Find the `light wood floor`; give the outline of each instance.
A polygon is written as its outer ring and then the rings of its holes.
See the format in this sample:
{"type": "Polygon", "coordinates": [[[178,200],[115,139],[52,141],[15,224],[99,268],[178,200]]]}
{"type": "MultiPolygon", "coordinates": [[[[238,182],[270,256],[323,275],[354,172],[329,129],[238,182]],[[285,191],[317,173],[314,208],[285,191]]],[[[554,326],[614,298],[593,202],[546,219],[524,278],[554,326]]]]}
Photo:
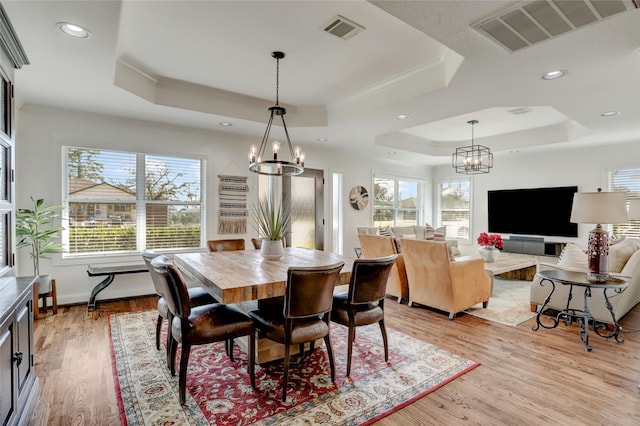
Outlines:
{"type": "MultiPolygon", "coordinates": [[[[383,425],[634,425],[640,425],[640,332],[640,304],[620,322],[625,330],[623,345],[593,335],[591,339],[593,351],[588,353],[579,339],[576,327],[559,326],[556,330],[531,331],[533,320],[517,327],[511,327],[461,314],[453,321],[448,320],[447,315],[419,307],[410,308],[389,299],[385,306],[387,326],[479,362],[481,366],[377,423],[383,425]]],[[[119,423],[112,373],[107,317],[109,313],[155,309],[154,296],[98,304],[96,319],[87,316],[86,305],[60,308],[56,316],[50,314],[37,321],[35,334],[36,372],[40,379],[41,399],[31,419],[30,425],[113,425],[119,423]]]]}

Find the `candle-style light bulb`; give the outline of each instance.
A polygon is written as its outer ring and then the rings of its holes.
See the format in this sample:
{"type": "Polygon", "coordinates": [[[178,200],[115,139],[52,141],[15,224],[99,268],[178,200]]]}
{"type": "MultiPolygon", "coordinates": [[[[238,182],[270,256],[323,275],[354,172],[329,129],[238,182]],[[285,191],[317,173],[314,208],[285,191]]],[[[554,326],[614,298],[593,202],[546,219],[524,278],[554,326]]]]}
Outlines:
{"type": "Polygon", "coordinates": [[[272,145],[274,160],[277,160],[278,155],[280,147],[280,142],[276,140],[275,140],[272,145]]]}
{"type": "Polygon", "coordinates": [[[300,165],[304,167],[304,162],[305,156],[304,152],[301,152],[300,155],[300,165]]]}
{"type": "Polygon", "coordinates": [[[255,163],[256,161],[257,150],[257,146],[254,144],[253,143],[250,147],[248,156],[250,164],[251,163],[255,163]]]}

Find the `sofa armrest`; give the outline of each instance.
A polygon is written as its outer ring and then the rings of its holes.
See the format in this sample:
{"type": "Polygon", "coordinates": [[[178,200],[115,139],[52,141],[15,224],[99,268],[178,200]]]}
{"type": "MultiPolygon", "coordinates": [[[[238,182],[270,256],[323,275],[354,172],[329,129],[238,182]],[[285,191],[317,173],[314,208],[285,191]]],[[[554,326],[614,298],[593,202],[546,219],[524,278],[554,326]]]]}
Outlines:
{"type": "Polygon", "coordinates": [[[539,262],[537,265],[537,271],[553,269],[556,269],[571,272],[582,272],[586,273],[587,271],[585,269],[576,267],[570,267],[556,264],[543,262],[539,262]]]}

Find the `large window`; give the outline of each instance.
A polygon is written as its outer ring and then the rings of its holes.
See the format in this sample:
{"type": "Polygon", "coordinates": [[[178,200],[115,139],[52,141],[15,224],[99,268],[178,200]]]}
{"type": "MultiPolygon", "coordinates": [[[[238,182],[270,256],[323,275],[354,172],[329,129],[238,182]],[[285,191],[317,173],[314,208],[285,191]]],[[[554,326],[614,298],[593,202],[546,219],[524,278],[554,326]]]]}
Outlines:
{"type": "Polygon", "coordinates": [[[388,178],[374,178],[374,193],[373,218],[374,226],[410,226],[419,224],[419,212],[421,204],[420,189],[421,184],[416,181],[404,180],[388,178]]]}
{"type": "Polygon", "coordinates": [[[204,168],[204,160],[200,159],[155,156],[146,154],[100,150],[74,147],[64,147],[65,171],[65,206],[68,212],[69,224],[63,236],[68,255],[137,252],[145,248],[158,249],[176,249],[199,248],[202,243],[202,214],[204,202],[201,195],[201,175],[204,168]]]}
{"type": "MultiPolygon", "coordinates": [[[[625,170],[619,170],[609,173],[609,191],[621,191],[626,192],[627,203],[632,199],[640,199],[640,169],[627,169],[625,170]]],[[[634,219],[627,222],[613,225],[613,232],[616,237],[627,237],[640,238],[640,220],[634,219]]]]}
{"type": "Polygon", "coordinates": [[[438,194],[439,198],[438,207],[438,226],[446,226],[447,231],[446,234],[448,239],[470,240],[470,196],[471,180],[468,178],[461,179],[452,179],[441,181],[439,184],[438,194]]]}

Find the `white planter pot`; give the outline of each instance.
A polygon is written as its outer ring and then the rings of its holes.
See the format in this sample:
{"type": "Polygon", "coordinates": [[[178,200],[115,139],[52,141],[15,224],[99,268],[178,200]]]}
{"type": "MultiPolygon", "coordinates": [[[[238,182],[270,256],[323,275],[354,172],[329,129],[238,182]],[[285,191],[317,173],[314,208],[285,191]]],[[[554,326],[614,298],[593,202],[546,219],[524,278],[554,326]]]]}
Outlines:
{"type": "Polygon", "coordinates": [[[491,263],[495,262],[498,258],[501,252],[497,249],[498,248],[485,246],[486,247],[481,247],[479,250],[479,254],[482,259],[486,262],[491,263]]]}
{"type": "Polygon", "coordinates": [[[283,247],[282,240],[263,240],[260,248],[261,254],[265,259],[272,260],[279,260],[283,254],[283,247]]]}
{"type": "Polygon", "coordinates": [[[38,287],[38,292],[39,294],[43,294],[47,293],[51,291],[51,275],[40,275],[37,277],[38,287]]]}

